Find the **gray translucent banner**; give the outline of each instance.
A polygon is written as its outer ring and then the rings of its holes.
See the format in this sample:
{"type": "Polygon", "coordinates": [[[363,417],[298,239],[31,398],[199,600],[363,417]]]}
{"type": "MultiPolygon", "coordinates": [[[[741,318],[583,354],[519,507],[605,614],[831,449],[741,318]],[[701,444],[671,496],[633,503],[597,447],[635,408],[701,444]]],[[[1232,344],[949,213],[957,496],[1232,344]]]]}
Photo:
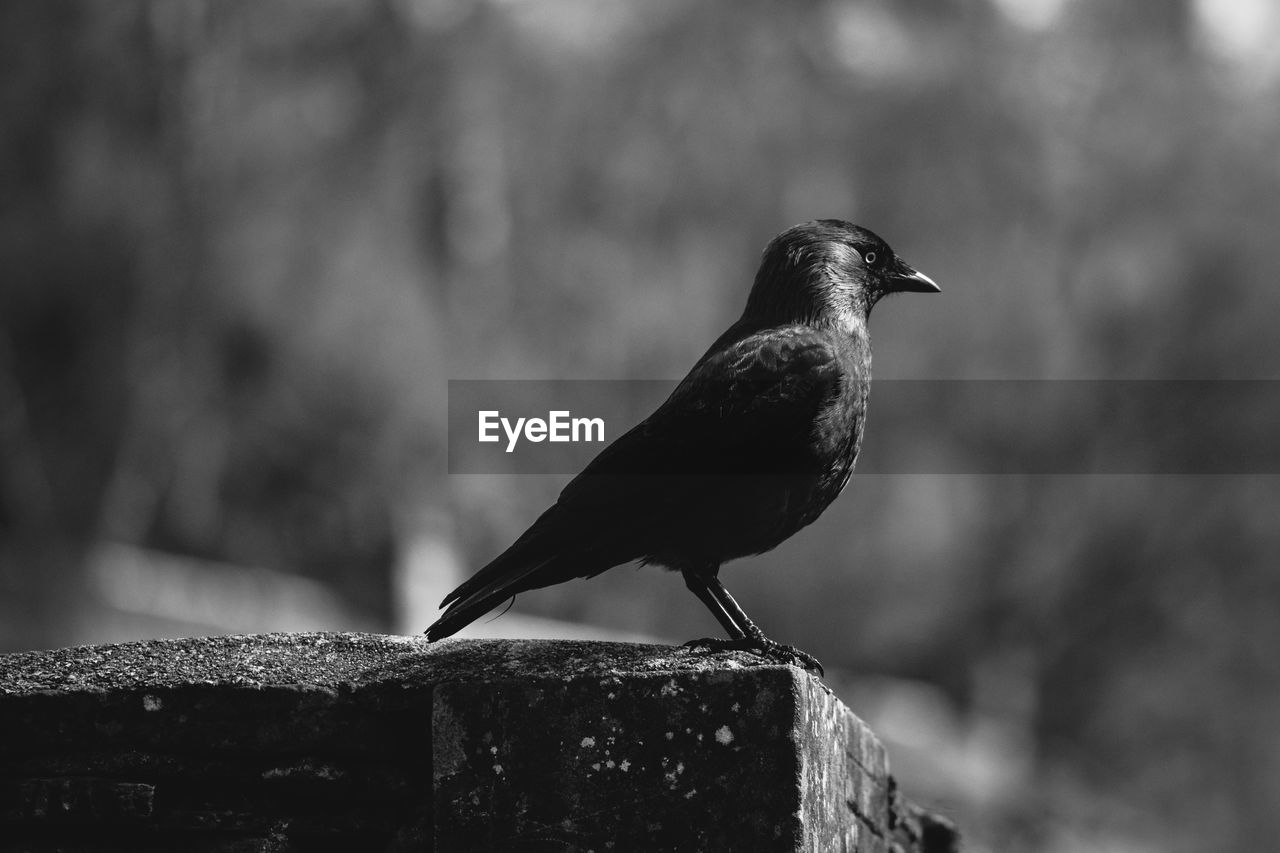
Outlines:
{"type": "MultiPolygon", "coordinates": [[[[879,380],[872,383],[866,433],[856,471],[862,474],[1280,474],[1280,380],[879,380]]],[[[453,380],[449,382],[448,472],[455,474],[575,474],[610,443],[646,417],[664,401],[678,383],[664,380],[513,381],[453,380]]],[[[740,460],[734,471],[689,471],[681,473],[757,473],[755,464],[776,474],[777,459],[740,460]]],[[[637,469],[626,474],[672,473],[637,469]]]]}

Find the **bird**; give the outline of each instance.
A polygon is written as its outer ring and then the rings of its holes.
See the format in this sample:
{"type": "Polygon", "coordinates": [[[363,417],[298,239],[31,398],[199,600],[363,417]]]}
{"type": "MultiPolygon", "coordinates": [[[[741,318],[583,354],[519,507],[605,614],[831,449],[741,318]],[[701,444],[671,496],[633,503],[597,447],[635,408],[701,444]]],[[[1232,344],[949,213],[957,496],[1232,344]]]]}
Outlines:
{"type": "Polygon", "coordinates": [[[425,631],[429,642],[448,637],[517,594],[637,562],[680,572],[685,584],[718,621],[729,637],[698,639],[685,644],[707,650],[739,649],[822,673],[821,663],[810,654],[768,638],[735,601],[718,576],[726,562],[769,551],[819,517],[848,483],[862,444],[871,378],[871,348],[867,324],[872,308],[889,293],[941,291],[937,283],[902,260],[876,233],[841,219],[817,219],[786,229],[767,244],[741,316],[703,354],[666,400],[651,415],[607,446],[563,489],[558,498],[517,540],[442,600],[443,614],[425,631]]]}

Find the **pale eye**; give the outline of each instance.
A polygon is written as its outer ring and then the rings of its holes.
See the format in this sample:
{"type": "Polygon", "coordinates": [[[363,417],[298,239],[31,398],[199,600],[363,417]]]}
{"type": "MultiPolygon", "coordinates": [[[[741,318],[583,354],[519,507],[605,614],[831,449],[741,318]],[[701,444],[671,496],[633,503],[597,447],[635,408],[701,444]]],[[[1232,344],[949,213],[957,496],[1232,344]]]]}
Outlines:
{"type": "Polygon", "coordinates": [[[875,264],[877,257],[876,252],[867,252],[864,256],[864,260],[867,265],[871,266],[875,264]]]}

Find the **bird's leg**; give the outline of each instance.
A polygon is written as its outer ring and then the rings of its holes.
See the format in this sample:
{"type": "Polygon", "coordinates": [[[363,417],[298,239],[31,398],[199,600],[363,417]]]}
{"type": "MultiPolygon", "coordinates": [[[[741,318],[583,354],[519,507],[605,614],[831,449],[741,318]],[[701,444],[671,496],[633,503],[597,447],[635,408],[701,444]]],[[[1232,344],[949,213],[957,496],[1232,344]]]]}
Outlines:
{"type": "Polygon", "coordinates": [[[713,575],[707,579],[708,589],[711,594],[725,610],[752,644],[749,648],[753,648],[767,656],[798,660],[805,669],[816,670],[820,675],[825,673],[821,663],[813,656],[793,646],[788,646],[768,638],[758,626],[751,620],[717,577],[713,575]]]}
{"type": "MultiPolygon", "coordinates": [[[[682,574],[688,589],[695,594],[722,625],[731,638],[738,640],[744,639],[748,635],[735,621],[732,615],[715,596],[710,588],[709,579],[715,579],[715,575],[687,570],[683,570],[682,574]]],[[[730,599],[736,609],[741,613],[741,609],[730,599]]],[[[703,641],[691,641],[695,644],[703,641]]]]}
{"type": "Polygon", "coordinates": [[[686,585],[708,608],[730,635],[731,639],[704,638],[684,644],[688,646],[712,650],[725,650],[732,649],[752,651],[767,657],[784,660],[788,663],[799,663],[803,668],[816,671],[820,675],[825,674],[822,665],[815,657],[795,647],[784,645],[768,638],[737,603],[714,573],[683,571],[686,585]]]}

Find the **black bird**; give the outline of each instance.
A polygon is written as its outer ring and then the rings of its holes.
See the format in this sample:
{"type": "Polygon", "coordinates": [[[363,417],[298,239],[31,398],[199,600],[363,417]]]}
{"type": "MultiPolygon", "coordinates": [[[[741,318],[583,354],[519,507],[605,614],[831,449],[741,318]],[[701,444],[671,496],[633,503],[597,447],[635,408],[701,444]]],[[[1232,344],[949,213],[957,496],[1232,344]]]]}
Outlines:
{"type": "Polygon", "coordinates": [[[866,322],[874,305],[889,292],[939,292],[937,284],[899,259],[884,241],[866,229],[838,220],[815,220],[785,230],[766,247],[742,316],[708,350],[655,413],[607,447],[562,491],[558,500],[512,545],[443,600],[443,615],[425,632],[430,641],[448,637],[513,595],[579,577],[592,577],[618,565],[639,560],[682,572],[686,584],[718,620],[731,639],[693,641],[706,648],[743,648],[822,670],[815,658],[767,638],[735,602],[717,576],[728,560],[768,551],[817,518],[836,497],[850,478],[862,439],[870,381],[871,350],[866,322]]]}

